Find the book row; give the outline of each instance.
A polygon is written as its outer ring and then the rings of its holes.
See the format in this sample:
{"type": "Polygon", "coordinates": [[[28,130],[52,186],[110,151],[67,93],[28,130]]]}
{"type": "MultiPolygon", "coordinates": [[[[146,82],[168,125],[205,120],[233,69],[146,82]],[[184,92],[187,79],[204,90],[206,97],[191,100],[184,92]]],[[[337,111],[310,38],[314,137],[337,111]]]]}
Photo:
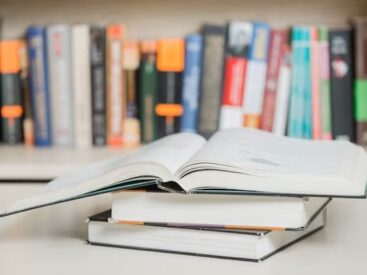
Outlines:
{"type": "Polygon", "coordinates": [[[125,25],[90,26],[85,24],[65,25],[32,26],[27,29],[25,39],[0,41],[1,105],[1,136],[4,143],[24,143],[28,145],[46,146],[55,145],[84,147],[97,146],[134,147],[176,132],[196,132],[208,138],[219,129],[249,127],[256,128],[282,135],[310,139],[346,139],[367,146],[367,48],[364,42],[367,37],[367,18],[354,18],[351,28],[329,29],[324,26],[294,26],[290,29],[275,29],[265,22],[231,21],[226,25],[204,24],[199,32],[188,35],[184,38],[165,38],[139,41],[127,39],[125,25]]]}

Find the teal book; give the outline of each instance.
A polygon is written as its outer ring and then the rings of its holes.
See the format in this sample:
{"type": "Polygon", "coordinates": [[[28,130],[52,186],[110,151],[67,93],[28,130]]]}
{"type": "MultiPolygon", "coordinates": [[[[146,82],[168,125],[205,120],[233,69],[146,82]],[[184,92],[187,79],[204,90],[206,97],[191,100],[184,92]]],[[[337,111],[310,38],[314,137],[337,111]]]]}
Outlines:
{"type": "Polygon", "coordinates": [[[302,67],[302,76],[303,82],[302,80],[303,87],[302,85],[303,97],[303,138],[312,139],[312,98],[311,75],[311,35],[309,26],[302,28],[302,53],[303,61],[301,65],[302,67]]]}

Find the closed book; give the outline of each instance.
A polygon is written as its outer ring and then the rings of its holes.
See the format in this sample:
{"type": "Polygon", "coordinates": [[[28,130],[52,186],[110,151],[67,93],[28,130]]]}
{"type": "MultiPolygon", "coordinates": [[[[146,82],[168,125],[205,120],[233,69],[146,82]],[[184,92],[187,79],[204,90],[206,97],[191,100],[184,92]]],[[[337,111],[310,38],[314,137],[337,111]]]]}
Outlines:
{"type": "Polygon", "coordinates": [[[273,125],[275,109],[277,94],[277,90],[280,71],[283,56],[284,52],[283,47],[287,42],[288,38],[288,34],[286,30],[272,30],[270,35],[269,52],[268,62],[265,85],[264,97],[261,117],[260,124],[260,129],[271,132],[273,129],[273,125]]]}
{"type": "Polygon", "coordinates": [[[244,92],[243,111],[243,127],[260,128],[260,119],[262,110],[264,93],[266,76],[266,72],[268,56],[268,50],[270,35],[270,29],[269,25],[265,23],[255,22],[253,25],[253,32],[248,59],[244,92]]]}
{"type": "Polygon", "coordinates": [[[91,84],[90,61],[90,30],[88,25],[82,24],[72,25],[72,60],[73,82],[73,91],[74,95],[73,99],[74,113],[74,123],[75,145],[80,148],[88,148],[92,146],[92,123],[91,100],[91,84]]]}
{"type": "Polygon", "coordinates": [[[289,106],[290,91],[292,78],[291,75],[291,49],[289,44],[283,44],[281,51],[281,61],[277,85],[276,98],[274,113],[273,119],[272,132],[277,135],[282,136],[286,134],[289,106]]]}
{"type": "Polygon", "coordinates": [[[20,63],[20,67],[21,71],[20,72],[21,84],[23,103],[23,108],[24,112],[23,119],[23,134],[24,144],[28,147],[34,146],[34,130],[32,110],[31,103],[31,98],[29,86],[29,71],[28,50],[27,42],[21,39],[19,53],[20,63]]]}
{"type": "Polygon", "coordinates": [[[49,80],[51,113],[52,133],[52,141],[53,145],[66,146],[70,146],[74,144],[73,105],[73,98],[74,94],[72,88],[71,53],[71,33],[69,25],[51,25],[47,27],[47,37],[49,80]]]}
{"type": "Polygon", "coordinates": [[[354,109],[353,98],[353,68],[352,45],[352,32],[348,29],[341,29],[339,30],[331,30],[329,34],[330,52],[330,71],[331,87],[332,119],[332,125],[333,137],[336,139],[340,139],[354,141],[355,139],[355,129],[353,109],[354,109]]]}
{"type": "Polygon", "coordinates": [[[161,137],[178,132],[180,128],[179,127],[180,116],[182,115],[183,109],[181,104],[182,100],[181,88],[182,84],[182,74],[184,67],[184,39],[178,38],[170,38],[166,39],[162,39],[158,40],[157,49],[157,69],[159,73],[159,86],[157,104],[155,109],[157,117],[158,137],[161,137]]]}
{"type": "Polygon", "coordinates": [[[332,116],[331,111],[331,102],[330,79],[330,69],[329,65],[330,61],[329,48],[329,30],[323,26],[319,28],[319,62],[320,84],[320,95],[321,117],[321,138],[325,140],[332,140],[332,124],[331,120],[332,116]]]}
{"type": "Polygon", "coordinates": [[[0,107],[2,134],[2,141],[7,144],[16,144],[22,142],[22,120],[23,114],[21,81],[20,74],[20,42],[19,40],[4,40],[0,42],[0,79],[1,103],[0,107]]]}
{"type": "Polygon", "coordinates": [[[94,26],[90,28],[90,54],[91,78],[92,108],[92,133],[93,145],[97,146],[101,146],[106,145],[107,141],[106,134],[106,69],[105,65],[106,61],[106,44],[105,29],[101,27],[94,26]]]}
{"type": "Polygon", "coordinates": [[[141,126],[141,139],[143,143],[148,143],[153,141],[157,139],[158,135],[157,126],[157,117],[155,113],[155,108],[157,103],[158,93],[158,73],[156,67],[156,54],[157,48],[156,41],[145,40],[141,42],[140,49],[141,47],[141,59],[139,75],[139,110],[141,126]]]}
{"type": "Polygon", "coordinates": [[[140,145],[140,122],[138,118],[138,97],[136,84],[137,76],[137,70],[139,66],[140,58],[140,54],[138,45],[138,41],[123,41],[123,56],[122,61],[124,73],[124,77],[126,86],[126,116],[123,122],[123,137],[124,147],[129,148],[134,148],[140,145]]]}
{"type": "Polygon", "coordinates": [[[354,19],[355,33],[355,79],[354,84],[355,106],[356,136],[356,142],[363,146],[367,146],[367,17],[359,17],[354,19]]]}
{"type": "Polygon", "coordinates": [[[303,138],[312,139],[313,126],[312,121],[313,110],[312,101],[311,63],[311,29],[308,27],[302,27],[302,52],[301,73],[303,80],[301,83],[302,85],[301,87],[303,95],[303,138]]]}
{"type": "Polygon", "coordinates": [[[184,111],[180,121],[180,131],[185,132],[197,132],[197,125],[199,109],[200,85],[201,68],[202,50],[202,36],[199,34],[190,34],[185,39],[185,68],[183,73],[182,96],[182,103],[184,111]]]}
{"type": "Polygon", "coordinates": [[[123,120],[126,116],[126,97],[125,82],[122,67],[122,43],[124,38],[125,32],[124,26],[118,24],[108,25],[106,31],[106,72],[107,94],[107,142],[109,146],[117,147],[121,147],[123,143],[123,120]]]}
{"type": "Polygon", "coordinates": [[[47,60],[47,41],[45,28],[40,26],[30,26],[27,31],[27,36],[29,51],[30,75],[30,87],[32,107],[34,119],[35,139],[35,145],[40,146],[47,146],[51,145],[51,117],[49,97],[48,69],[47,60]]]}
{"type": "Polygon", "coordinates": [[[224,55],[226,35],[226,31],[225,26],[209,24],[205,24],[202,28],[203,44],[202,67],[200,89],[200,98],[198,124],[198,133],[206,137],[211,137],[219,127],[220,112],[222,97],[222,88],[224,60],[224,55]]]}
{"type": "Polygon", "coordinates": [[[223,95],[220,116],[219,129],[232,128],[238,128],[242,127],[243,121],[242,114],[243,94],[244,90],[246,66],[247,66],[247,58],[252,35],[253,28],[252,23],[244,21],[233,21],[228,24],[227,29],[227,38],[226,43],[223,86],[223,95]]]}

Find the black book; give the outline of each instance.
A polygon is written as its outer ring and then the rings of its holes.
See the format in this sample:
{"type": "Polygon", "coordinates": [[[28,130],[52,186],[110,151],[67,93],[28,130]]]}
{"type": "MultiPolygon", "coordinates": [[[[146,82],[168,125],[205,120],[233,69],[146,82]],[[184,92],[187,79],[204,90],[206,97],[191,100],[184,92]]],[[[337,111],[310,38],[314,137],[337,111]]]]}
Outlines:
{"type": "Polygon", "coordinates": [[[353,111],[353,71],[352,40],[352,31],[347,29],[340,30],[334,30],[330,31],[329,39],[330,49],[330,79],[331,87],[332,119],[332,127],[333,137],[336,139],[344,139],[354,141],[355,139],[355,127],[353,111]]]}
{"type": "Polygon", "coordinates": [[[102,146],[106,144],[106,86],[105,63],[106,60],[105,55],[106,50],[105,45],[105,32],[104,28],[100,27],[92,27],[90,31],[91,43],[91,48],[90,52],[91,60],[91,78],[92,100],[92,130],[93,144],[97,146],[102,146]]]}
{"type": "Polygon", "coordinates": [[[224,26],[212,25],[203,25],[202,31],[203,41],[202,70],[200,89],[200,96],[201,94],[199,111],[198,132],[205,137],[209,137],[218,129],[221,103],[222,101],[222,84],[223,78],[224,56],[226,37],[226,29],[224,26]]]}

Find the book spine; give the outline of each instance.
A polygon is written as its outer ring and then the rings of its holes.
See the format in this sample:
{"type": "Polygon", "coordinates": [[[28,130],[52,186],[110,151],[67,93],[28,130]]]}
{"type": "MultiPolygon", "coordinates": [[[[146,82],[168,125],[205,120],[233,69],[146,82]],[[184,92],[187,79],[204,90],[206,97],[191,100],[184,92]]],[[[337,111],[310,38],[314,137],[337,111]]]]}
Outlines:
{"type": "Polygon", "coordinates": [[[303,101],[302,84],[304,80],[302,73],[301,65],[303,61],[302,54],[302,30],[298,27],[294,27],[292,30],[292,38],[291,42],[292,46],[291,65],[291,84],[289,113],[288,124],[288,130],[287,132],[288,136],[292,137],[303,138],[303,114],[304,110],[303,101]]]}
{"type": "Polygon", "coordinates": [[[302,37],[302,47],[303,53],[302,72],[303,80],[302,84],[303,96],[303,105],[304,103],[303,111],[304,109],[303,118],[303,138],[308,139],[312,139],[312,97],[311,74],[311,35],[310,28],[305,27],[301,29],[303,34],[302,37]]]}
{"type": "Polygon", "coordinates": [[[242,127],[242,115],[243,93],[245,82],[245,75],[247,63],[247,57],[249,49],[249,45],[252,37],[252,23],[248,22],[238,22],[234,21],[229,23],[227,29],[227,39],[226,44],[224,78],[222,105],[221,107],[219,127],[220,129],[233,128],[238,128],[242,127]]]}
{"type": "Polygon", "coordinates": [[[47,62],[47,45],[46,32],[43,27],[33,26],[27,29],[27,34],[29,49],[30,75],[30,83],[31,99],[34,118],[35,138],[35,144],[38,146],[47,146],[51,145],[51,119],[49,97],[48,69],[47,62]]]}
{"type": "Polygon", "coordinates": [[[333,110],[332,114],[333,136],[336,139],[342,139],[351,141],[355,141],[355,131],[353,113],[353,69],[351,49],[352,38],[352,34],[350,30],[332,30],[329,35],[330,51],[330,66],[332,110],[333,110]]]}
{"type": "Polygon", "coordinates": [[[107,42],[107,62],[106,66],[107,74],[107,142],[109,146],[119,147],[123,145],[123,121],[126,116],[126,100],[125,81],[122,69],[122,43],[124,36],[124,27],[121,25],[109,25],[106,30],[107,42]]]}
{"type": "Polygon", "coordinates": [[[71,76],[71,51],[70,30],[67,25],[52,25],[47,27],[48,66],[49,70],[50,96],[53,145],[69,146],[73,145],[73,110],[72,106],[73,102],[72,97],[73,97],[71,76]]]}
{"type": "Polygon", "coordinates": [[[90,58],[91,82],[92,104],[92,137],[93,145],[98,146],[103,146],[107,144],[106,135],[106,78],[105,63],[106,59],[105,57],[106,49],[105,44],[106,40],[104,28],[95,26],[90,29],[90,58]]]}
{"type": "Polygon", "coordinates": [[[276,95],[279,73],[283,54],[282,49],[287,40],[287,32],[284,30],[272,30],[270,35],[269,54],[265,85],[264,98],[261,117],[260,122],[260,129],[270,132],[273,130],[274,115],[277,93],[276,95]]]}
{"type": "Polygon", "coordinates": [[[282,136],[286,134],[286,129],[288,113],[289,101],[291,82],[291,65],[290,61],[291,57],[291,47],[287,44],[283,44],[281,52],[281,63],[279,71],[279,76],[277,86],[275,107],[274,114],[274,118],[272,128],[272,132],[277,135],[282,136]]]}
{"type": "Polygon", "coordinates": [[[223,77],[224,55],[226,31],[225,27],[216,25],[204,25],[202,29],[203,41],[203,46],[202,67],[200,87],[200,98],[198,124],[198,133],[205,137],[209,137],[216,132],[219,126],[220,110],[222,98],[222,83],[223,77]]]}
{"type": "Polygon", "coordinates": [[[87,148],[92,146],[92,123],[91,100],[91,84],[90,61],[90,33],[89,26],[82,24],[72,26],[72,66],[73,76],[74,108],[74,123],[75,145],[80,148],[87,148]]]}
{"type": "Polygon", "coordinates": [[[34,129],[32,112],[30,95],[29,84],[29,68],[28,55],[27,53],[28,49],[26,41],[22,40],[20,44],[19,54],[21,73],[20,71],[22,93],[23,101],[24,114],[23,119],[23,132],[24,142],[27,147],[30,147],[34,145],[34,129]]]}
{"type": "Polygon", "coordinates": [[[162,39],[158,41],[157,62],[157,69],[159,73],[159,83],[158,102],[155,109],[157,117],[158,136],[161,137],[175,133],[179,131],[179,119],[183,112],[183,109],[181,103],[181,92],[182,72],[184,68],[184,39],[162,39]]]}
{"type": "Polygon", "coordinates": [[[128,148],[134,148],[140,145],[140,122],[138,118],[137,98],[136,77],[136,73],[139,66],[140,56],[138,45],[137,41],[125,41],[123,44],[123,67],[125,76],[126,90],[127,95],[126,96],[127,109],[126,117],[123,122],[123,136],[124,146],[128,148]]]}
{"type": "Polygon", "coordinates": [[[249,53],[248,60],[244,93],[243,112],[243,124],[245,127],[260,128],[260,118],[262,111],[267,66],[269,41],[270,35],[270,28],[268,24],[264,23],[257,23],[259,22],[253,24],[253,34],[249,53]]]}
{"type": "Polygon", "coordinates": [[[148,143],[153,141],[157,139],[158,135],[157,130],[157,118],[155,112],[155,107],[157,103],[158,89],[158,74],[156,68],[156,41],[143,41],[141,44],[141,50],[142,54],[140,67],[139,78],[140,83],[139,88],[139,99],[140,101],[139,108],[141,123],[141,138],[143,143],[148,143]]]}
{"type": "Polygon", "coordinates": [[[322,132],[321,111],[321,98],[320,75],[320,62],[319,39],[319,31],[317,27],[310,27],[311,45],[311,76],[312,98],[312,139],[318,140],[322,138],[322,132]]]}
{"type": "Polygon", "coordinates": [[[23,114],[21,85],[20,74],[20,69],[19,52],[20,42],[17,40],[0,41],[0,58],[1,104],[1,111],[2,141],[8,144],[16,144],[22,142],[22,118],[23,114]]]}
{"type": "Polygon", "coordinates": [[[328,29],[325,27],[319,27],[319,57],[320,65],[319,63],[320,81],[320,89],[321,121],[322,125],[321,130],[321,138],[324,140],[332,140],[331,108],[331,104],[330,83],[330,74],[329,63],[330,61],[329,54],[328,29]]]}
{"type": "Polygon", "coordinates": [[[197,120],[198,116],[200,89],[199,91],[201,69],[202,41],[202,36],[198,34],[194,34],[186,37],[185,44],[185,68],[183,74],[182,99],[182,103],[184,111],[180,121],[180,131],[185,132],[197,132],[197,120]]]}
{"type": "Polygon", "coordinates": [[[356,140],[358,144],[363,146],[367,146],[367,59],[367,17],[359,17],[354,20],[355,30],[355,63],[356,67],[355,68],[356,76],[354,84],[355,104],[355,112],[356,128],[357,132],[356,136],[356,140]]]}

